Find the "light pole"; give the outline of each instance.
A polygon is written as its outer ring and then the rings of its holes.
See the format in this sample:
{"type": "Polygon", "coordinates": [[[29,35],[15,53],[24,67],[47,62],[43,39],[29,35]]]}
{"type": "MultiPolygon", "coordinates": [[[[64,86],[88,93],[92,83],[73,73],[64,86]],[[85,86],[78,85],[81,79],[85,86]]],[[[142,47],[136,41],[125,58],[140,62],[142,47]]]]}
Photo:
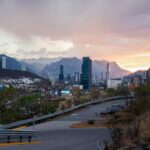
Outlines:
{"type": "Polygon", "coordinates": [[[33,130],[35,130],[35,118],[41,116],[42,114],[41,112],[40,114],[33,116],[33,130]]]}

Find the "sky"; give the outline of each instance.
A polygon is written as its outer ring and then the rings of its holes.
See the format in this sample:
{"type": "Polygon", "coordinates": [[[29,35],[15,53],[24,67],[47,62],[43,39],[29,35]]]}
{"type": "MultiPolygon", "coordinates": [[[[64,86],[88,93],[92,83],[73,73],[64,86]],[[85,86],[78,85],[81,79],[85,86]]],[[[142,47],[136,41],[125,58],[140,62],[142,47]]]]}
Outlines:
{"type": "Polygon", "coordinates": [[[70,57],[78,57],[89,56],[93,59],[115,61],[123,68],[131,71],[135,71],[141,69],[148,69],[150,66],[150,0],[0,0],[0,53],[2,53],[19,59],[40,58],[70,57]]]}

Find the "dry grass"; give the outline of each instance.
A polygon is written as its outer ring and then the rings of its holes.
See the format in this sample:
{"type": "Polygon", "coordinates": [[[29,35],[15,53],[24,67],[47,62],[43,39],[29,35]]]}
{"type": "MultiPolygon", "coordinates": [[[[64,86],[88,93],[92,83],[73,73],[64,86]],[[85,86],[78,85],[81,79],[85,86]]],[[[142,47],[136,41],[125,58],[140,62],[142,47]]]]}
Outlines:
{"type": "Polygon", "coordinates": [[[142,122],[141,121],[140,131],[140,135],[141,141],[144,141],[150,143],[150,112],[146,113],[143,117],[144,118],[142,122]]]}
{"type": "Polygon", "coordinates": [[[69,127],[74,128],[106,128],[111,127],[107,124],[106,120],[98,120],[100,121],[95,121],[94,124],[89,124],[88,121],[81,122],[73,124],[69,127]]]}
{"type": "MultiPolygon", "coordinates": [[[[111,116],[106,116],[102,118],[101,119],[96,121],[92,124],[89,124],[88,121],[85,121],[73,124],[69,127],[74,128],[111,128],[112,126],[112,124],[110,120],[111,116]]],[[[125,113],[121,112],[122,113],[118,113],[117,116],[118,116],[116,120],[115,121],[115,127],[120,128],[125,128],[127,125],[127,123],[125,123],[127,119],[125,119],[129,117],[126,117],[130,115],[129,113],[128,115],[125,111],[125,113]]]]}

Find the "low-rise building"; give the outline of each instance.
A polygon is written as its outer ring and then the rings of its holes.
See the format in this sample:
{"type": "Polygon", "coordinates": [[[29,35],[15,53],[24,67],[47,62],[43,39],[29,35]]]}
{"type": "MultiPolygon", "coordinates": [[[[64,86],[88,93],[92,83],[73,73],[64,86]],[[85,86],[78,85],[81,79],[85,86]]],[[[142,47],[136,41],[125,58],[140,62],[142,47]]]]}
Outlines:
{"type": "Polygon", "coordinates": [[[108,83],[107,88],[111,88],[115,89],[122,84],[122,80],[120,79],[111,79],[107,81],[109,82],[108,83]]]}
{"type": "Polygon", "coordinates": [[[128,87],[130,91],[132,91],[137,87],[143,84],[142,80],[142,76],[133,76],[130,80],[129,84],[128,82],[128,87]]]}
{"type": "Polygon", "coordinates": [[[13,78],[3,78],[5,79],[1,79],[1,82],[4,87],[11,87],[9,86],[20,89],[31,90],[31,91],[36,89],[36,85],[35,87],[34,83],[40,82],[40,79],[25,78],[11,79],[13,78]]]}

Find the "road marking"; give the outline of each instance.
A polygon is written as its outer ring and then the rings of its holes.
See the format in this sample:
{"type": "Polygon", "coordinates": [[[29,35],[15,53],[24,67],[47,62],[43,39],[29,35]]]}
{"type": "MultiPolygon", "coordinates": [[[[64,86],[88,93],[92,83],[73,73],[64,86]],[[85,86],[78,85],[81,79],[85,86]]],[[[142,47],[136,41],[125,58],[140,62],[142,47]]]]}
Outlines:
{"type": "Polygon", "coordinates": [[[0,147],[7,146],[12,146],[19,145],[23,145],[36,144],[41,144],[41,142],[39,141],[35,141],[33,142],[20,142],[6,143],[0,143],[0,147]]]}
{"type": "Polygon", "coordinates": [[[11,130],[20,130],[26,128],[28,126],[20,126],[22,127],[18,127],[11,130]]]}
{"type": "Polygon", "coordinates": [[[72,115],[72,116],[76,116],[80,114],[75,113],[73,114],[72,115]]]}

